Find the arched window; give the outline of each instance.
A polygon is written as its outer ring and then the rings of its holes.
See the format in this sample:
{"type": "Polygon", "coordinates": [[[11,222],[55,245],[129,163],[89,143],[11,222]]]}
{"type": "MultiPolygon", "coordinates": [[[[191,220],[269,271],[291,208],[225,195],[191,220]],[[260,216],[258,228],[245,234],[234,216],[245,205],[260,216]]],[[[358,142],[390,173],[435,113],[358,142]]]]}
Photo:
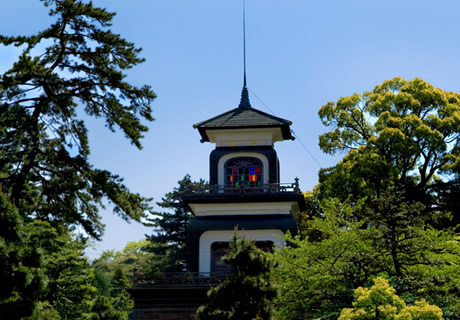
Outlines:
{"type": "Polygon", "coordinates": [[[248,157],[241,157],[228,160],[225,164],[225,173],[226,171],[225,182],[227,187],[238,188],[257,188],[262,186],[262,162],[258,158],[248,157]]]}

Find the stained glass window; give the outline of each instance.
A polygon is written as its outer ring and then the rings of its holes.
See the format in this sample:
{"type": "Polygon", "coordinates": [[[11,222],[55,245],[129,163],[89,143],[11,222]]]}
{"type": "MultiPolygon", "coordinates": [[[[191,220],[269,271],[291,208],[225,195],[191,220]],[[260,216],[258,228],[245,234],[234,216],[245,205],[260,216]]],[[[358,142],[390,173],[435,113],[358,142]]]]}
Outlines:
{"type": "Polygon", "coordinates": [[[256,158],[246,157],[242,158],[236,158],[228,160],[225,165],[226,175],[226,186],[234,188],[256,188],[262,186],[262,164],[260,160],[256,158]]]}

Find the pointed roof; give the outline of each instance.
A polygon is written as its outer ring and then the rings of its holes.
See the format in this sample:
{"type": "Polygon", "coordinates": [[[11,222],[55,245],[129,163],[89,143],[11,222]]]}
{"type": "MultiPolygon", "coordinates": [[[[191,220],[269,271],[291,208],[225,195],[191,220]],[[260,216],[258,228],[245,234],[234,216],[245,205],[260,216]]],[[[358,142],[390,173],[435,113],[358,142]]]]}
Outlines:
{"type": "Polygon", "coordinates": [[[247,87],[243,86],[242,95],[240,105],[236,108],[204,121],[194,124],[193,127],[199,130],[202,137],[202,142],[210,141],[206,131],[209,130],[232,129],[261,128],[280,128],[284,140],[294,140],[294,137],[291,135],[290,126],[292,122],[269,114],[251,107],[249,100],[247,87]]]}
{"type": "Polygon", "coordinates": [[[292,122],[269,114],[256,109],[252,108],[249,99],[246,77],[246,61],[245,38],[245,25],[244,10],[243,13],[243,52],[244,60],[243,85],[240,103],[238,107],[207,120],[194,124],[193,127],[198,129],[202,138],[202,142],[210,141],[206,130],[235,129],[260,128],[280,128],[282,137],[285,140],[293,140],[295,139],[291,134],[290,126],[292,122]]]}

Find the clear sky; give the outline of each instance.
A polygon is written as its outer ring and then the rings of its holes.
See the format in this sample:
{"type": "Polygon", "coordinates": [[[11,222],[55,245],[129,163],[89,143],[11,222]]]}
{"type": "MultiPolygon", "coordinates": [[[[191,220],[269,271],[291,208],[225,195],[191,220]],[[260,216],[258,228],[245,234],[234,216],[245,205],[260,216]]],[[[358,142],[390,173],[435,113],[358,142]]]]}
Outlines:
{"type": "MultiPolygon", "coordinates": [[[[383,1],[361,0],[310,1],[306,0],[246,0],[246,36],[248,84],[252,106],[270,113],[263,103],[278,116],[293,121],[292,128],[317,161],[307,153],[299,141],[286,141],[275,145],[280,161],[282,182],[293,182],[299,176],[302,190],[311,190],[317,182],[318,167],[333,166],[342,155],[331,156],[322,153],[318,147],[318,135],[326,131],[317,115],[318,109],[329,101],[371,89],[385,80],[398,76],[408,79],[419,77],[445,90],[460,91],[460,0],[387,0],[383,1]]],[[[94,4],[117,13],[111,29],[142,48],[146,62],[129,71],[129,81],[137,85],[150,84],[158,96],[152,106],[156,120],[143,140],[144,148],[140,151],[129,144],[122,134],[109,132],[100,120],[88,120],[92,162],[96,167],[108,169],[122,176],[130,189],[159,201],[165,193],[172,190],[187,172],[195,179],[208,178],[208,161],[213,145],[200,143],[200,137],[193,124],[236,107],[239,102],[242,84],[242,0],[93,0],[94,4]]],[[[0,0],[0,35],[29,35],[48,26],[51,21],[46,8],[37,0],[0,0]]],[[[91,258],[108,249],[122,249],[128,241],[137,241],[153,231],[134,222],[127,224],[109,211],[102,212],[107,227],[103,240],[87,252],[91,258]]],[[[0,47],[0,74],[14,61],[17,50],[0,47]]]]}

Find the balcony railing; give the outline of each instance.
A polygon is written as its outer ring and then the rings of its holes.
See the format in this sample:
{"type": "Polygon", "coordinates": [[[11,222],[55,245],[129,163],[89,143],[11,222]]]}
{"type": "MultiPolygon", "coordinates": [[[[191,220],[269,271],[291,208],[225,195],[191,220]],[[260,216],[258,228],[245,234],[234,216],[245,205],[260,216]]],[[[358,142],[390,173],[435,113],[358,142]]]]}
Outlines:
{"type": "Polygon", "coordinates": [[[208,194],[211,195],[247,193],[289,193],[300,194],[301,192],[299,186],[299,180],[300,179],[296,178],[294,183],[279,183],[267,184],[259,186],[251,186],[243,184],[240,184],[238,188],[237,187],[233,187],[218,185],[212,185],[192,186],[186,189],[185,195],[204,195],[208,194]]]}
{"type": "Polygon", "coordinates": [[[153,276],[141,276],[135,272],[133,279],[133,287],[161,287],[165,286],[169,287],[180,286],[180,287],[187,286],[213,286],[217,285],[225,278],[226,274],[209,273],[187,272],[162,272],[158,273],[153,276]]]}

